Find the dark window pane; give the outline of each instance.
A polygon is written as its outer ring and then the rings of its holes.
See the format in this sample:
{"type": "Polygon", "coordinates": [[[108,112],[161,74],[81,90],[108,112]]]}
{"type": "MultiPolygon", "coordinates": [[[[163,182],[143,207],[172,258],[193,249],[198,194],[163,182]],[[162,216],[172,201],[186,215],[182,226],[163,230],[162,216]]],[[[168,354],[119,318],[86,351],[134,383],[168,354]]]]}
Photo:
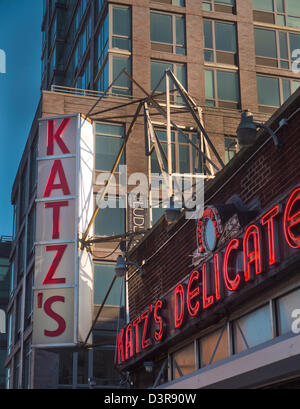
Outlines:
{"type": "Polygon", "coordinates": [[[279,36],[280,50],[280,58],[284,59],[288,59],[288,55],[287,40],[287,34],[283,32],[279,32],[279,36]]]}
{"type": "Polygon", "coordinates": [[[123,234],[125,230],[125,208],[119,208],[119,200],[117,197],[115,201],[115,199],[104,200],[101,204],[101,207],[96,217],[95,222],[95,235],[108,236],[123,234]],[[110,207],[103,208],[104,204],[110,207]]]}
{"type": "MultiPolygon", "coordinates": [[[[103,301],[110,286],[112,281],[115,274],[115,264],[104,264],[94,263],[94,304],[101,304],[103,301]]],[[[121,306],[125,305],[124,304],[124,299],[121,300],[121,292],[122,278],[117,278],[111,290],[106,302],[106,305],[113,305],[120,306],[120,300],[122,301],[121,306]]],[[[123,289],[123,295],[124,293],[124,287],[123,289]]]]}
{"type": "Polygon", "coordinates": [[[238,77],[237,73],[235,73],[224,71],[217,71],[218,96],[219,100],[239,101],[239,92],[238,77]]]}
{"type": "MultiPolygon", "coordinates": [[[[171,69],[173,72],[173,64],[169,63],[164,63],[153,61],[151,63],[151,89],[153,90],[157,84],[164,74],[166,69],[171,69]]],[[[160,86],[157,89],[157,91],[162,92],[166,91],[165,90],[165,79],[161,82],[160,86]]]]}
{"type": "Polygon", "coordinates": [[[290,51],[292,55],[294,49],[300,49],[300,34],[291,33],[289,34],[290,46],[290,51]]]}
{"type": "Polygon", "coordinates": [[[203,25],[204,23],[204,34],[205,48],[209,48],[211,49],[213,48],[212,31],[212,25],[211,21],[204,20],[203,25]]]}
{"type": "Polygon", "coordinates": [[[276,37],[276,33],[272,30],[256,29],[254,30],[255,36],[255,51],[257,56],[261,56],[273,58],[277,58],[276,37]]]}
{"type": "Polygon", "coordinates": [[[215,25],[216,48],[218,50],[232,52],[236,52],[236,36],[235,25],[233,24],[220,23],[216,22],[215,25]]]}
{"type": "Polygon", "coordinates": [[[286,101],[289,97],[291,95],[290,88],[290,81],[288,80],[282,80],[283,99],[283,101],[286,101]]]}
{"type": "Polygon", "coordinates": [[[264,105],[278,107],[280,106],[279,80],[276,78],[266,77],[262,76],[258,76],[257,79],[258,97],[258,101],[259,105],[264,105]]]}
{"type": "Polygon", "coordinates": [[[130,37],[131,33],[130,12],[130,8],[113,7],[113,34],[121,35],[130,37]]]}
{"type": "Polygon", "coordinates": [[[172,44],[173,42],[172,20],[172,16],[164,14],[152,13],[151,14],[151,41],[163,42],[172,44]]]}
{"type": "Polygon", "coordinates": [[[176,44],[184,46],[185,44],[185,20],[183,16],[179,16],[181,17],[176,17],[176,44]]]}
{"type": "Polygon", "coordinates": [[[288,14],[300,17],[300,4],[299,0],[286,0],[287,8],[287,10],[288,14]]]}
{"type": "Polygon", "coordinates": [[[71,385],[73,381],[73,352],[63,351],[65,352],[60,353],[59,356],[59,384],[62,385],[71,385]]]}
{"type": "Polygon", "coordinates": [[[253,9],[257,10],[270,11],[274,11],[273,2],[273,0],[253,0],[253,9]]]}

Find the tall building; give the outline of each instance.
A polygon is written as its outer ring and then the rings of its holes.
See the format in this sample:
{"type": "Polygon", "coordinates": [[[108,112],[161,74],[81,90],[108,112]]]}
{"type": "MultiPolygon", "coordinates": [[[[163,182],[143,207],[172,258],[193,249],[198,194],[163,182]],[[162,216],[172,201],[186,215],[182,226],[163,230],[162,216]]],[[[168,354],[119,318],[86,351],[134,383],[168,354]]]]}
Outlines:
{"type": "MultiPolygon", "coordinates": [[[[152,91],[155,100],[164,108],[170,106],[173,120],[170,135],[171,171],[175,173],[192,173],[197,170],[208,172],[210,161],[221,166],[231,160],[237,150],[236,129],[240,121],[241,110],[250,110],[257,121],[264,122],[296,89],[300,83],[294,50],[300,49],[300,12],[297,0],[240,1],[230,0],[121,0],[114,2],[100,0],[56,1],[44,1],[41,97],[12,190],[12,202],[15,208],[14,239],[11,255],[12,271],[11,293],[8,309],[8,319],[10,335],[6,363],[9,388],[29,388],[52,387],[72,388],[89,387],[89,378],[95,378],[96,387],[120,386],[120,375],[113,370],[115,335],[123,320],[125,284],[118,278],[94,328],[92,346],[88,349],[75,347],[53,348],[32,348],[32,335],[38,319],[36,312],[41,299],[35,297],[41,289],[37,284],[39,272],[37,268],[38,249],[48,241],[37,239],[52,226],[46,228],[39,212],[44,199],[40,197],[41,167],[48,155],[54,160],[67,161],[63,156],[67,151],[56,132],[66,118],[79,114],[91,124],[93,140],[93,185],[90,191],[95,198],[103,183],[103,174],[111,170],[124,141],[129,137],[119,165],[127,165],[127,175],[160,170],[156,149],[149,142],[145,153],[145,112],[136,110],[140,103],[148,103],[151,120],[163,152],[168,153],[167,120],[148,97],[152,91]],[[170,81],[170,105],[165,98],[167,79],[159,82],[168,68],[175,75],[195,103],[192,110],[186,109],[183,98],[174,82],[170,81]],[[60,147],[55,156],[41,149],[41,128],[48,117],[48,137],[60,147]],[[206,156],[195,155],[195,145],[207,142],[199,130],[199,124],[204,127],[212,144],[204,149],[206,156]],[[193,115],[195,107],[199,108],[196,119],[193,115]],[[215,148],[208,157],[211,146],[215,148]]],[[[162,208],[153,208],[149,213],[119,207],[102,209],[97,215],[90,238],[98,237],[98,243],[93,242],[92,253],[94,264],[92,282],[94,319],[103,301],[113,277],[116,258],[121,254],[118,236],[152,227],[164,212],[162,208]]],[[[125,198],[120,194],[115,199],[119,203],[125,198]]],[[[68,200],[77,200],[75,196],[69,195],[68,200]]],[[[116,175],[122,174],[119,167],[116,175]]]]}
{"type": "Polygon", "coordinates": [[[10,272],[10,268],[9,259],[11,248],[11,237],[5,236],[1,236],[0,239],[0,389],[5,389],[6,385],[6,372],[4,364],[6,358],[7,346],[7,328],[6,315],[9,298],[10,272]]]}

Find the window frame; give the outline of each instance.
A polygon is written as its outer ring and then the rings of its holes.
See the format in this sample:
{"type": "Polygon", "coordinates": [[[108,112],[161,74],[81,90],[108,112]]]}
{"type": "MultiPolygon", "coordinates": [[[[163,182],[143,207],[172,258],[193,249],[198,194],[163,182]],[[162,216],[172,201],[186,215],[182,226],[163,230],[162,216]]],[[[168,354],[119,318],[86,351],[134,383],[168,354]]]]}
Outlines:
{"type": "MultiPolygon", "coordinates": [[[[207,66],[206,68],[205,66],[204,74],[208,71],[212,71],[213,73],[213,79],[214,97],[213,99],[205,97],[206,105],[207,107],[227,109],[233,109],[235,110],[240,108],[241,101],[240,90],[239,72],[238,69],[217,68],[209,66],[207,66]],[[238,101],[224,100],[219,98],[218,93],[218,83],[217,74],[219,71],[224,72],[228,72],[236,75],[237,77],[238,95],[238,101]],[[209,101],[213,101],[215,105],[210,105],[206,103],[209,101]]],[[[206,87],[206,82],[204,79],[204,81],[206,87]]]]}
{"type": "Polygon", "coordinates": [[[150,36],[151,50],[154,51],[172,54],[181,55],[186,56],[186,19],[184,14],[177,14],[158,10],[154,10],[150,9],[150,36]],[[172,25],[171,23],[172,31],[172,43],[170,43],[159,41],[152,40],[151,29],[151,18],[153,14],[164,15],[172,17],[172,25]],[[177,35],[176,18],[183,18],[184,24],[184,45],[177,43],[177,35]],[[177,48],[184,50],[182,53],[177,53],[177,48]],[[172,48],[172,51],[168,51],[166,47],[172,48]],[[164,47],[164,49],[160,49],[158,48],[164,47]]]}
{"type": "Polygon", "coordinates": [[[255,9],[252,3],[253,14],[253,18],[254,22],[258,22],[270,24],[275,25],[279,27],[285,27],[296,28],[300,29],[300,15],[299,16],[292,14],[288,14],[287,1],[283,0],[284,7],[284,11],[283,12],[279,11],[277,11],[277,2],[276,0],[272,0],[273,6],[273,11],[255,9]],[[257,13],[262,13],[266,15],[272,15],[273,19],[273,22],[262,20],[257,19],[257,13]],[[289,17],[295,18],[299,18],[299,25],[298,27],[294,25],[289,25],[289,17]],[[285,24],[280,24],[278,20],[278,16],[282,16],[285,20],[285,24]]]}

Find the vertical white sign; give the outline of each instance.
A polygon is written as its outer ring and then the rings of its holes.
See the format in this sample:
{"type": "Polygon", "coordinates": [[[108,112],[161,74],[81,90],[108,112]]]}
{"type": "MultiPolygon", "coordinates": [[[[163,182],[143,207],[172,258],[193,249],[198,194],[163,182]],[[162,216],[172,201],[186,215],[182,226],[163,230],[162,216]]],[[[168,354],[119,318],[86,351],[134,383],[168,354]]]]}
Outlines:
{"type": "Polygon", "coordinates": [[[36,233],[35,255],[34,300],[33,338],[33,345],[37,347],[74,346],[84,341],[92,322],[93,299],[92,272],[92,262],[91,255],[84,250],[80,251],[78,239],[85,229],[93,210],[93,125],[79,115],[68,116],[41,119],[39,124],[38,165],[36,233]]]}

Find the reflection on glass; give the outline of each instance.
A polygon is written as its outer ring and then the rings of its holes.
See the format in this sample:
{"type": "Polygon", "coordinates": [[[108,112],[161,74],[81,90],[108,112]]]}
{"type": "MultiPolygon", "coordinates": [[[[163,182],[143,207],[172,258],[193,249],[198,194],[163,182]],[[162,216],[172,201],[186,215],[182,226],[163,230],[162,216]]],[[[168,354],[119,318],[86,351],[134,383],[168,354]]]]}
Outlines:
{"type": "Polygon", "coordinates": [[[269,340],[272,338],[271,322],[269,305],[267,305],[250,313],[233,322],[234,340],[234,347],[235,353],[239,353],[245,350],[260,344],[269,340]]]}
{"type": "Polygon", "coordinates": [[[300,308],[300,289],[297,290],[277,299],[276,302],[277,313],[278,323],[278,335],[283,335],[283,334],[291,332],[291,328],[293,320],[292,316],[292,311],[300,308]]]}
{"type": "Polygon", "coordinates": [[[200,349],[201,367],[209,365],[212,355],[217,344],[219,342],[218,346],[213,359],[211,363],[217,362],[229,356],[228,332],[226,326],[225,330],[224,328],[216,331],[200,339],[200,349]]]}
{"type": "Polygon", "coordinates": [[[173,379],[176,379],[180,377],[188,374],[196,370],[196,365],[195,354],[194,343],[189,344],[189,345],[174,353],[172,359],[173,379]]]}

